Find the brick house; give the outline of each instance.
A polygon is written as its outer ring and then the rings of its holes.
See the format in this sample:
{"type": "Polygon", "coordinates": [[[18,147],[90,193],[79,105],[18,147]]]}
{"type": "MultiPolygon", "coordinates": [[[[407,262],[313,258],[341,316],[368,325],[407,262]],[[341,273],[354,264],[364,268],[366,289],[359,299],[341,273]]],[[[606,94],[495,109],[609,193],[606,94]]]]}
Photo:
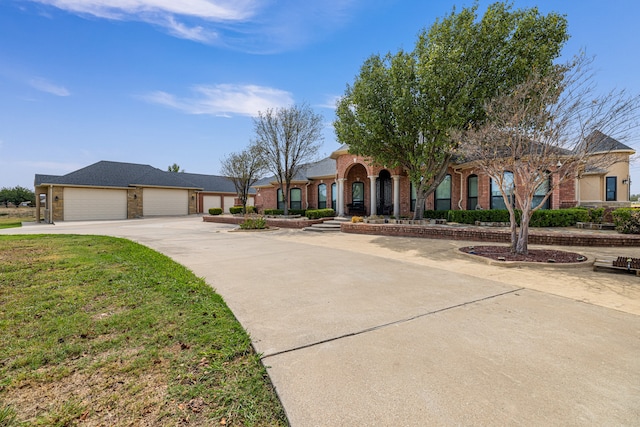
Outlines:
{"type": "MultiPolygon", "coordinates": [[[[325,159],[304,166],[291,183],[290,209],[304,209],[333,208],[338,215],[393,215],[397,217],[408,217],[413,215],[416,201],[415,192],[407,174],[400,168],[387,168],[373,165],[362,157],[349,153],[349,147],[345,144],[325,159]]],[[[608,206],[617,207],[629,205],[630,174],[629,161],[635,150],[600,133],[606,140],[609,152],[616,156],[616,163],[607,170],[598,169],[588,170],[572,180],[566,180],[553,191],[544,208],[553,209],[581,206],[608,206]]],[[[473,162],[449,165],[446,176],[435,192],[427,198],[425,206],[426,210],[445,210],[504,209],[504,203],[496,184],[476,167],[473,162]]],[[[258,210],[282,208],[282,198],[275,177],[260,180],[255,186],[256,192],[255,204],[258,210]]],[[[592,155],[597,156],[603,153],[595,150],[592,155]]],[[[549,178],[553,183],[554,175],[552,170],[549,178]]]]}

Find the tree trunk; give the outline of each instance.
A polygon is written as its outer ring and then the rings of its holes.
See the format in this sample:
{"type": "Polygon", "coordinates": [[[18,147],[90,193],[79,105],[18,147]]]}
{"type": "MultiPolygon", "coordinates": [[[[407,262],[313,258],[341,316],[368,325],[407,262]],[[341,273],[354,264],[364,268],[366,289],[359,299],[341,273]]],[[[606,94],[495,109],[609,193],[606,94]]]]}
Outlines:
{"type": "Polygon", "coordinates": [[[413,220],[422,220],[424,217],[425,206],[426,196],[423,192],[418,192],[418,194],[416,194],[416,203],[413,220]]]}
{"type": "Polygon", "coordinates": [[[509,207],[510,224],[511,240],[511,244],[510,248],[512,253],[517,253],[518,232],[517,227],[517,222],[515,213],[515,209],[509,207]]]}
{"type": "Polygon", "coordinates": [[[523,209],[521,214],[521,218],[519,234],[517,238],[517,241],[515,249],[515,253],[524,255],[528,254],[528,245],[529,225],[531,214],[530,209],[523,209]]]}

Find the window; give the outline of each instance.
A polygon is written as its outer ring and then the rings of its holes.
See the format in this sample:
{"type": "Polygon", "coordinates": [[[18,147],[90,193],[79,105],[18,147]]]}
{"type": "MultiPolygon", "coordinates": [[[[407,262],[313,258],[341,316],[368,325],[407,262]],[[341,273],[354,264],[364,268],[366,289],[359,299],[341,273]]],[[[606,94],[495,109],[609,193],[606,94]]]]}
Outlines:
{"type": "Polygon", "coordinates": [[[334,181],[331,186],[331,198],[332,202],[331,207],[335,210],[337,210],[337,203],[336,199],[337,193],[337,185],[334,181]]]}
{"type": "Polygon", "coordinates": [[[364,207],[364,182],[354,182],[352,185],[352,204],[356,207],[364,207]]]}
{"type": "Polygon", "coordinates": [[[277,190],[277,209],[282,210],[284,210],[284,202],[282,190],[283,189],[279,188],[277,190]]]}
{"type": "MultiPolygon", "coordinates": [[[[546,180],[541,183],[536,190],[533,197],[532,202],[532,208],[537,207],[548,192],[551,187],[550,182],[550,176],[546,180]]],[[[540,209],[550,209],[550,196],[545,202],[540,209]]]]}
{"type": "MultiPolygon", "coordinates": [[[[499,187],[498,183],[492,179],[491,182],[491,192],[490,209],[507,209],[499,187]]],[[[512,172],[503,172],[503,186],[507,195],[509,198],[512,205],[513,205],[515,201],[513,196],[514,188],[514,180],[512,172]]]]}
{"type": "Polygon", "coordinates": [[[443,180],[436,189],[435,194],[435,210],[439,210],[443,211],[447,210],[451,210],[451,175],[447,174],[443,180]]]}
{"type": "Polygon", "coordinates": [[[301,189],[297,188],[292,188],[290,191],[290,209],[299,210],[303,209],[302,208],[301,193],[302,195],[301,189]]]}
{"type": "Polygon", "coordinates": [[[326,184],[322,184],[324,183],[318,185],[318,209],[325,209],[327,206],[327,193],[326,195],[327,189],[326,184]]]}
{"type": "Polygon", "coordinates": [[[617,177],[606,177],[606,201],[616,201],[617,199],[617,177]]]}
{"type": "Polygon", "coordinates": [[[417,193],[416,189],[412,182],[410,184],[410,210],[411,212],[415,212],[416,207],[417,193]]]}
{"type": "Polygon", "coordinates": [[[467,180],[467,190],[468,194],[467,203],[467,210],[475,210],[478,205],[478,175],[470,175],[467,180]]]}

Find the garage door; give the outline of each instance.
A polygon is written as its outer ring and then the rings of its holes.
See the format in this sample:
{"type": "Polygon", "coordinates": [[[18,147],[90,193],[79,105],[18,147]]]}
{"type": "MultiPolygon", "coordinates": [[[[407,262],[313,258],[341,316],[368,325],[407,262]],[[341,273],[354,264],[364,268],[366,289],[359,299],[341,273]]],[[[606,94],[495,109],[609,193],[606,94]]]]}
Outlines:
{"type": "Polygon", "coordinates": [[[204,213],[208,213],[209,209],[214,208],[219,208],[222,206],[221,203],[221,196],[203,196],[203,211],[204,213]]]}
{"type": "Polygon", "coordinates": [[[188,190],[145,188],[143,190],[143,216],[165,216],[188,215],[188,190]]]}
{"type": "Polygon", "coordinates": [[[84,220],[106,220],[127,219],[127,190],[101,189],[73,188],[64,188],[63,192],[64,214],[63,216],[65,221],[84,220]]]}
{"type": "Polygon", "coordinates": [[[234,200],[235,202],[235,197],[231,196],[225,196],[224,199],[224,211],[225,213],[229,213],[230,211],[229,209],[235,205],[234,200]]]}

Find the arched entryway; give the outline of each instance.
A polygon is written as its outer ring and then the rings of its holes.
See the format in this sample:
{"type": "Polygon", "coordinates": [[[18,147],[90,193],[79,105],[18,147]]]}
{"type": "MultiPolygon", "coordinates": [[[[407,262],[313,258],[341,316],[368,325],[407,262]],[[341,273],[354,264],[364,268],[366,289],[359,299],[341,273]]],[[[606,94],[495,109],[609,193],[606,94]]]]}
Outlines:
{"type": "Polygon", "coordinates": [[[376,212],[377,215],[391,215],[393,211],[392,178],[390,172],[387,169],[381,170],[376,180],[376,193],[377,197],[376,212]]]}

